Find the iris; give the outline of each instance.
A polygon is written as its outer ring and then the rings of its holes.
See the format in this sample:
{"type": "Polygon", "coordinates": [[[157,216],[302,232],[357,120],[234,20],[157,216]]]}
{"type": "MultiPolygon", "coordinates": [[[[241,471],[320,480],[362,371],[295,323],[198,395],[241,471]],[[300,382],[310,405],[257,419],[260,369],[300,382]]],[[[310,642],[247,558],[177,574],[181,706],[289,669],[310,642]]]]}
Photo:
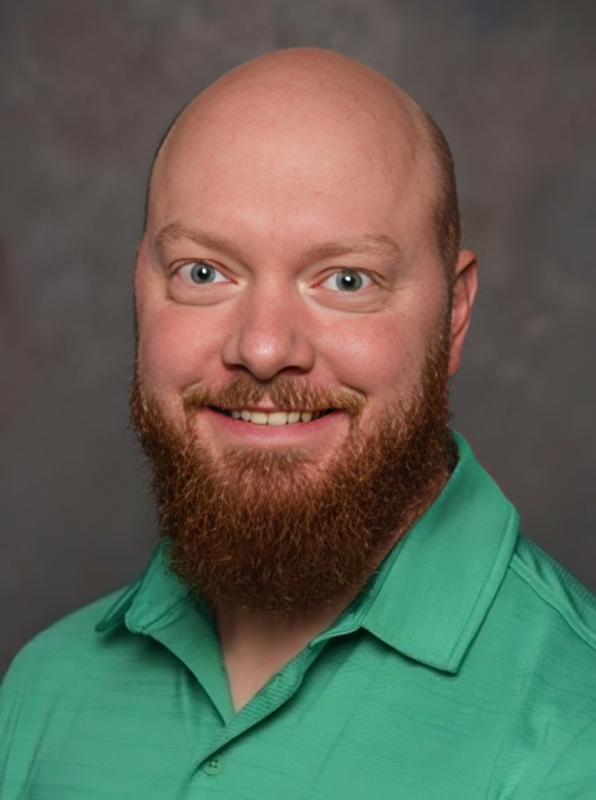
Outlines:
{"type": "Polygon", "coordinates": [[[358,272],[345,270],[337,273],[335,280],[337,288],[342,291],[355,291],[361,288],[363,283],[362,277],[358,272]]]}
{"type": "Polygon", "coordinates": [[[216,270],[204,261],[196,261],[193,265],[190,271],[190,276],[193,281],[198,284],[212,283],[216,275],[216,270]]]}

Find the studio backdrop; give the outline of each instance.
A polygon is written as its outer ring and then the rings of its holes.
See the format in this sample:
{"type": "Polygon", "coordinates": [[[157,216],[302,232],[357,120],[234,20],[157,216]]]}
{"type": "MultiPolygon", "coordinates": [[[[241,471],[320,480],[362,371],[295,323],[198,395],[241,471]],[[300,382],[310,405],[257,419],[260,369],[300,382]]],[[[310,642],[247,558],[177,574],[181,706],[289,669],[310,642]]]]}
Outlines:
{"type": "Polygon", "coordinates": [[[128,424],[127,395],[133,355],[132,277],[148,168],[163,131],[180,108],[212,80],[243,61],[276,48],[309,45],[334,49],[380,70],[418,100],[441,124],[454,151],[465,230],[464,243],[479,254],[481,287],[461,371],[453,386],[454,426],[467,437],[480,460],[520,510],[526,532],[596,590],[596,5],[590,0],[156,0],[3,0],[0,9],[1,128],[0,415],[2,450],[0,549],[0,674],[16,650],[36,632],[69,611],[135,578],[156,536],[144,468],[128,424]]]}

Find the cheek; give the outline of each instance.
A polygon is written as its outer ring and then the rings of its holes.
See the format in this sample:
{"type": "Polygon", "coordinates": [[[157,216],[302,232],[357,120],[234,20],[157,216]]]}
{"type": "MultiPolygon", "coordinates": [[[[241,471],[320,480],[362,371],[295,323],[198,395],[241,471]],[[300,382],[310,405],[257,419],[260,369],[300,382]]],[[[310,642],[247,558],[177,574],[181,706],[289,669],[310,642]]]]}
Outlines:
{"type": "Polygon", "coordinates": [[[139,367],[142,378],[156,394],[177,396],[181,390],[205,375],[220,349],[221,325],[209,319],[210,315],[203,309],[186,308],[170,304],[154,310],[147,308],[143,314],[139,313],[139,367]]]}
{"type": "Polygon", "coordinates": [[[425,348],[423,341],[411,335],[409,326],[404,319],[352,319],[349,324],[336,328],[332,336],[326,337],[329,364],[339,382],[365,392],[373,402],[377,396],[385,400],[388,396],[407,395],[416,384],[424,359],[425,348]]]}

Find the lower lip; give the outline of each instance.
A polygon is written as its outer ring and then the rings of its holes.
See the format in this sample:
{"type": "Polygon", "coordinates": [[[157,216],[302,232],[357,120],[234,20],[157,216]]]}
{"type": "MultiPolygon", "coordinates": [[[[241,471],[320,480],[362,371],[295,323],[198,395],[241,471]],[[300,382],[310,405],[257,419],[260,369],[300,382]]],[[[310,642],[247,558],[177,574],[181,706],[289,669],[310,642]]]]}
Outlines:
{"type": "Polygon", "coordinates": [[[347,417],[344,411],[334,411],[310,422],[301,422],[279,426],[260,425],[236,419],[204,407],[197,412],[197,420],[198,424],[203,420],[220,431],[225,435],[248,444],[252,443],[263,445],[289,445],[294,443],[299,444],[305,442],[312,437],[318,437],[330,431],[347,417]]]}

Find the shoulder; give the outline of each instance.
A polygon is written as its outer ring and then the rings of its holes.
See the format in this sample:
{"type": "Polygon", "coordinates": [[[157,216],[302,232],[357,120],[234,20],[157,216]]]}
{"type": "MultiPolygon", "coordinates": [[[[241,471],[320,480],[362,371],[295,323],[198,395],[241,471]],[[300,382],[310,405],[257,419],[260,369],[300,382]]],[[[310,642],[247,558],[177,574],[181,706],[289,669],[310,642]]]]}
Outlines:
{"type": "Polygon", "coordinates": [[[106,658],[101,656],[108,651],[105,638],[96,632],[96,626],[123,594],[122,590],[112,593],[69,615],[33,638],[16,656],[0,686],[0,787],[15,791],[14,797],[20,796],[32,765],[36,763],[43,742],[52,737],[63,736],[70,730],[74,719],[94,686],[105,683],[106,658]]]}
{"type": "Polygon", "coordinates": [[[509,587],[518,603],[523,597],[528,605],[528,614],[532,613],[532,624],[537,632],[554,636],[585,654],[593,672],[596,665],[596,596],[554,559],[548,555],[537,545],[521,535],[510,564],[509,587]]]}
{"type": "Polygon", "coordinates": [[[492,642],[505,657],[501,662],[502,669],[512,676],[510,683],[517,707],[524,710],[524,719],[545,733],[541,748],[545,754],[551,748],[548,761],[556,764],[558,752],[563,752],[577,740],[577,758],[580,754],[579,742],[588,742],[596,753],[596,597],[562,566],[531,541],[520,537],[502,585],[487,619],[487,625],[494,635],[492,642]]]}
{"type": "Polygon", "coordinates": [[[55,623],[34,637],[21,649],[12,662],[2,682],[0,689],[0,708],[4,708],[10,695],[19,694],[33,680],[38,682],[56,678],[61,684],[68,675],[84,661],[92,657],[99,643],[95,627],[109,610],[127,590],[119,589],[70,614],[55,623]]]}
{"type": "Polygon", "coordinates": [[[540,798],[588,800],[593,797],[596,784],[596,608],[595,596],[564,568],[537,545],[520,535],[506,571],[473,647],[478,655],[473,678],[479,679],[478,671],[490,674],[490,689],[498,699],[503,715],[500,756],[504,772],[494,773],[501,792],[516,774],[516,788],[510,795],[517,800],[532,800],[540,798]]]}

